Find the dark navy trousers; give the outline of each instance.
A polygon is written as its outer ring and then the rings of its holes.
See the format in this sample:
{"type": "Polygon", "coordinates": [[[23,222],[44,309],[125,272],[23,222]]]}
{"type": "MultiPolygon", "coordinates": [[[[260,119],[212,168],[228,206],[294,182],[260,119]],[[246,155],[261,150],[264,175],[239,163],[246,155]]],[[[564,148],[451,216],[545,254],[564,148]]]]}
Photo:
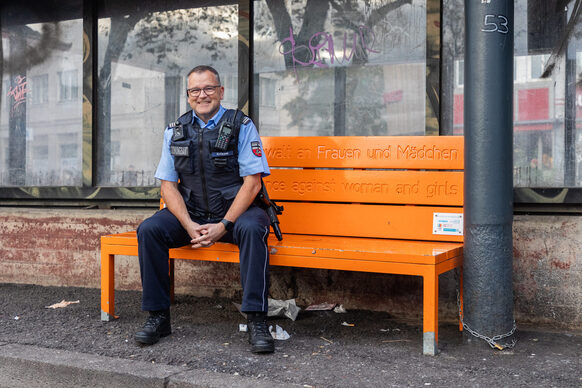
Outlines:
{"type": "MultiPolygon", "coordinates": [[[[173,214],[167,208],[159,211],[141,223],[137,230],[138,244],[138,251],[143,292],[142,307],[143,311],[151,311],[164,310],[170,308],[169,249],[186,245],[190,243],[191,238],[173,214]]],[[[269,255],[267,244],[270,223],[266,212],[258,207],[252,206],[236,220],[233,231],[225,234],[220,241],[234,243],[239,247],[240,255],[240,273],[243,292],[243,298],[241,310],[245,312],[267,312],[268,308],[267,302],[269,283],[269,255]]],[[[203,224],[208,222],[194,218],[195,223],[203,224]]]]}

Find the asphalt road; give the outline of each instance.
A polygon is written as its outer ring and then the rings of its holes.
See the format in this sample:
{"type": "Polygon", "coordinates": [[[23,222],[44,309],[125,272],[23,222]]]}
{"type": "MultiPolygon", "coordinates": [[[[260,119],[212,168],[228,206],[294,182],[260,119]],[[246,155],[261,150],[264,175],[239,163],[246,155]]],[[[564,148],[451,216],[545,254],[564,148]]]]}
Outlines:
{"type": "Polygon", "coordinates": [[[0,284],[0,386],[37,386],[29,380],[33,379],[41,386],[55,382],[41,379],[57,379],[56,375],[31,373],[28,381],[26,371],[51,370],[58,370],[72,380],[63,382],[63,386],[84,386],[108,385],[147,386],[144,382],[159,377],[162,386],[263,386],[346,387],[461,387],[582,387],[582,333],[557,331],[547,327],[524,327],[518,322],[518,342],[514,350],[494,351],[485,344],[467,345],[454,322],[441,323],[439,335],[440,353],[434,357],[422,355],[422,321],[404,321],[387,313],[364,311],[349,311],[343,315],[332,311],[300,312],[296,322],[286,318],[271,318],[270,324],[278,325],[291,336],[288,340],[276,341],[276,353],[269,355],[250,354],[246,333],[240,332],[239,327],[245,320],[229,299],[199,298],[178,295],[176,305],[172,307],[173,334],[151,347],[140,346],[133,341],[133,332],[142,325],[145,315],[140,310],[140,292],[116,292],[116,312],[121,318],[112,322],[100,322],[99,289],[45,287],[26,285],[0,284]],[[108,376],[119,376],[118,383],[106,381],[96,371],[101,364],[108,376]],[[45,308],[62,300],[80,302],[56,309],[45,308]]]}

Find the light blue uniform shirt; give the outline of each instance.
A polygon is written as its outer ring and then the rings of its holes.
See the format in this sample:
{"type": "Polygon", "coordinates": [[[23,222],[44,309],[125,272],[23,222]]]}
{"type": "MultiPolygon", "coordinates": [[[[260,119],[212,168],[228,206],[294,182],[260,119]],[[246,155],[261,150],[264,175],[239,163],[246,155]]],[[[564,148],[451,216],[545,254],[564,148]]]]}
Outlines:
{"type": "MultiPolygon", "coordinates": [[[[238,143],[238,152],[239,174],[242,177],[262,173],[262,177],[270,176],[270,172],[258,131],[253,122],[251,120],[246,124],[241,124],[238,143]],[[261,150],[261,156],[257,156],[252,152],[251,142],[258,142],[261,150]]],[[[174,164],[174,157],[170,152],[170,144],[173,133],[172,128],[165,128],[163,146],[160,160],[155,175],[157,179],[175,182],[178,182],[178,174],[175,169],[174,164]]],[[[206,124],[193,113],[193,120],[197,120],[201,128],[206,129],[213,129],[226,111],[225,107],[220,106],[219,111],[206,124]]]]}

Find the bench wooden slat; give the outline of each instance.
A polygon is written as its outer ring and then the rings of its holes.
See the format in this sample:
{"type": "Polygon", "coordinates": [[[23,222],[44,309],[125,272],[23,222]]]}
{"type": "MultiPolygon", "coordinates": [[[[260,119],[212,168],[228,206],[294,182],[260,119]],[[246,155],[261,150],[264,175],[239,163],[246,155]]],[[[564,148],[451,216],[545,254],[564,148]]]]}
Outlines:
{"type": "Polygon", "coordinates": [[[302,254],[307,253],[311,255],[327,255],[331,257],[340,257],[357,259],[360,254],[368,255],[367,260],[377,260],[392,261],[395,257],[402,258],[409,258],[418,263],[437,262],[448,259],[462,253],[462,244],[451,242],[437,242],[385,239],[377,239],[346,237],[289,234],[285,234],[283,240],[279,241],[274,238],[269,240],[269,246],[275,249],[275,253],[291,254],[295,249],[302,254]],[[430,257],[435,259],[425,260],[430,257]]]}
{"type": "Polygon", "coordinates": [[[262,137],[263,147],[271,167],[310,167],[333,168],[385,168],[408,169],[463,169],[464,158],[463,149],[463,137],[451,136],[378,136],[370,137],[348,136],[339,137],[262,137]]]}
{"type": "Polygon", "coordinates": [[[405,171],[383,170],[323,170],[272,169],[271,176],[264,178],[270,197],[275,200],[352,202],[407,204],[462,206],[463,202],[463,173],[458,171],[405,171]]]}
{"type": "Polygon", "coordinates": [[[271,265],[288,266],[302,268],[328,269],[352,271],[369,272],[391,274],[410,275],[428,277],[443,273],[451,269],[462,265],[462,256],[456,256],[441,263],[435,264],[404,263],[400,261],[395,260],[391,262],[381,261],[371,261],[360,258],[360,260],[349,260],[334,258],[324,257],[307,260],[306,256],[282,255],[277,255],[275,260],[271,261],[271,265]]]}
{"type": "Polygon", "coordinates": [[[283,214],[279,216],[281,228],[283,233],[361,237],[439,241],[447,241],[460,242],[464,240],[462,236],[433,234],[433,222],[435,213],[452,213],[462,215],[463,209],[462,207],[405,206],[346,204],[285,202],[279,203],[285,207],[283,214]]]}

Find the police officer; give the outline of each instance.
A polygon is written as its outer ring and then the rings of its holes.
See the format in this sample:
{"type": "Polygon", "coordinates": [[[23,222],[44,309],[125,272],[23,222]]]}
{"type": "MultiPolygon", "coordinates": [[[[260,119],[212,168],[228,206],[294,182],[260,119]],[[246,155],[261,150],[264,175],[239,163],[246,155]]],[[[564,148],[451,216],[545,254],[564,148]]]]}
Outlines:
{"type": "Polygon", "coordinates": [[[243,291],[242,311],[247,314],[251,351],[257,353],[269,353],[274,351],[274,341],[268,330],[266,320],[269,279],[267,239],[269,231],[269,220],[264,210],[253,203],[261,187],[261,178],[270,174],[257,129],[250,119],[238,111],[227,110],[219,104],[225,94],[218,72],[210,66],[197,66],[188,73],[187,97],[192,110],[182,116],[165,131],[161,158],[155,176],[161,180],[161,193],[167,207],[144,221],[137,230],[140,268],[143,289],[142,310],[150,312],[145,324],[135,335],[136,342],[151,345],[171,333],[170,313],[168,249],[190,244],[194,248],[205,249],[220,240],[236,244],[240,251],[240,272],[243,291]]]}

